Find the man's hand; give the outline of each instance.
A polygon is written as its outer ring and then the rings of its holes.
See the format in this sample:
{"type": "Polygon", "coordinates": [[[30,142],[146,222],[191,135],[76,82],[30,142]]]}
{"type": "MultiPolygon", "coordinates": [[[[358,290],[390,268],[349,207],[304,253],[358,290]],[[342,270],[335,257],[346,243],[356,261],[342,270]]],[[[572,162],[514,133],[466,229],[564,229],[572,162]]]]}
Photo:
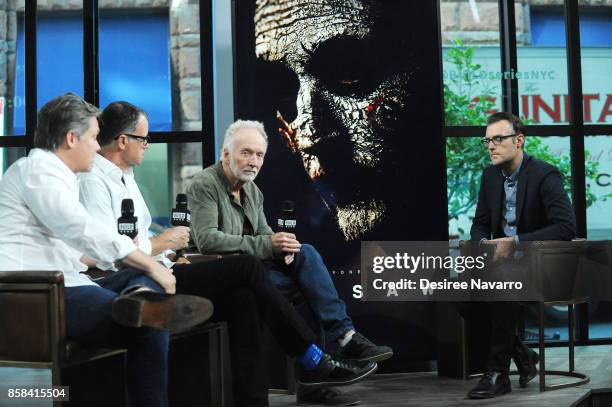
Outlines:
{"type": "Polygon", "coordinates": [[[151,238],[152,246],[159,248],[159,252],[170,249],[175,251],[187,247],[189,239],[190,228],[185,226],[178,226],[167,229],[157,236],[151,238]]]}
{"type": "Polygon", "coordinates": [[[175,262],[178,264],[191,264],[191,263],[186,257],[182,256],[175,260],[175,262]]]}
{"type": "Polygon", "coordinates": [[[271,235],[272,248],[274,253],[277,257],[282,257],[283,255],[299,253],[301,245],[297,240],[295,235],[291,233],[282,232],[278,232],[271,235]]]}
{"type": "Polygon", "coordinates": [[[165,267],[158,263],[154,262],[154,263],[149,270],[148,275],[164,288],[165,292],[169,294],[175,294],[176,290],[176,277],[172,274],[172,270],[165,267]]]}
{"type": "Polygon", "coordinates": [[[286,254],[283,258],[285,265],[289,265],[293,262],[295,258],[295,254],[293,253],[289,254],[286,254]]]}
{"type": "Polygon", "coordinates": [[[97,263],[98,262],[94,259],[86,255],[82,255],[80,259],[81,263],[85,264],[89,268],[95,268],[97,263]]]}
{"type": "Polygon", "coordinates": [[[515,237],[504,237],[491,240],[486,240],[481,243],[483,244],[494,245],[495,249],[493,259],[494,263],[495,262],[508,259],[512,254],[514,250],[515,246],[515,237]]]}

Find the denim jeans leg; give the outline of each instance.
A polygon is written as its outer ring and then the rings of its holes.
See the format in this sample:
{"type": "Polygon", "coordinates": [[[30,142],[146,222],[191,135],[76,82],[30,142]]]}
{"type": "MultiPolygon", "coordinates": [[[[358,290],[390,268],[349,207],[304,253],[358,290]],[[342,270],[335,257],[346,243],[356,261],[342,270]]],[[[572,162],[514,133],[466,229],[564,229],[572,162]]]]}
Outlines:
{"type": "Polygon", "coordinates": [[[113,301],[124,288],[139,284],[144,284],[157,291],[161,291],[161,287],[155,282],[136,270],[127,273],[119,272],[97,281],[101,286],[66,287],[65,294],[67,337],[86,344],[101,346],[121,346],[127,348],[127,382],[132,407],[148,406],[163,407],[168,406],[167,391],[167,361],[169,332],[161,330],[149,328],[136,329],[119,326],[112,321],[111,313],[113,301]]]}
{"type": "Polygon", "coordinates": [[[346,305],[339,297],[328,270],[319,254],[314,247],[308,244],[303,244],[300,251],[296,256],[292,267],[285,268],[276,263],[266,262],[266,266],[270,271],[270,276],[274,284],[292,301],[294,294],[292,290],[292,285],[297,287],[308,303],[319,320],[325,332],[326,340],[330,342],[337,340],[345,333],[354,328],[352,321],[346,312],[346,305]]]}
{"type": "Polygon", "coordinates": [[[95,281],[101,286],[115,292],[119,293],[125,289],[140,285],[145,286],[156,292],[164,292],[163,288],[154,280],[147,276],[140,270],[132,268],[123,268],[118,272],[112,273],[111,275],[95,281]]]}

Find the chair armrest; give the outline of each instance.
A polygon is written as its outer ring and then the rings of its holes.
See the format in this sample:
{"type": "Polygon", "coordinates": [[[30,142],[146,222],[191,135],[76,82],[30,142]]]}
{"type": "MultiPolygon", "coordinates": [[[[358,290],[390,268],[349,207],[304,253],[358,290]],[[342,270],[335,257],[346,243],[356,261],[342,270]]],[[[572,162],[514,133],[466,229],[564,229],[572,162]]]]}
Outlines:
{"type": "Polygon", "coordinates": [[[64,277],[62,272],[58,271],[0,271],[0,283],[40,283],[59,284],[64,282],[64,277]]]}
{"type": "Polygon", "coordinates": [[[0,360],[40,363],[48,363],[61,360],[63,356],[65,340],[64,307],[64,276],[62,272],[56,271],[1,271],[0,276],[0,341],[0,360]]]}
{"type": "Polygon", "coordinates": [[[551,240],[547,241],[542,241],[524,242],[533,244],[533,248],[550,249],[569,249],[584,248],[588,244],[586,240],[559,241],[557,240],[551,240]]]}
{"type": "Polygon", "coordinates": [[[223,253],[211,254],[191,253],[187,253],[183,256],[192,263],[202,263],[217,260],[240,254],[241,253],[223,253]]]}
{"type": "Polygon", "coordinates": [[[479,243],[477,242],[476,242],[468,240],[460,240],[459,242],[459,246],[460,254],[463,256],[471,256],[475,248],[478,248],[477,244],[479,243]]]}

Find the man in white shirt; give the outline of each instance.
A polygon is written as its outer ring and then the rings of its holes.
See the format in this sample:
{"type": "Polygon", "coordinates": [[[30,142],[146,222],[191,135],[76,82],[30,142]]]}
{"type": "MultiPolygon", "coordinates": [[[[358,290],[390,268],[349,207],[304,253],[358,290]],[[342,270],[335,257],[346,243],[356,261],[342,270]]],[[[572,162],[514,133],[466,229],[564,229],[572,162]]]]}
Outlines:
{"type": "MultiPolygon", "coordinates": [[[[204,296],[211,299],[215,305],[213,320],[226,320],[229,328],[230,353],[232,357],[232,369],[234,400],[237,406],[268,406],[266,375],[262,373],[261,319],[267,324],[279,343],[289,355],[296,356],[303,369],[301,383],[309,389],[331,384],[345,385],[357,382],[375,371],[377,367],[376,362],[337,361],[322,352],[314,343],[316,338],[302,319],[272,283],[260,262],[252,256],[236,255],[221,260],[198,264],[174,264],[173,270],[176,277],[178,293],[204,296]]],[[[80,174],[80,200],[92,216],[103,221],[104,225],[114,225],[121,214],[122,199],[131,198],[134,202],[134,215],[138,217],[138,246],[161,262],[171,264],[168,254],[174,259],[174,250],[186,248],[189,237],[189,227],[176,227],[168,229],[157,237],[149,238],[148,234],[151,223],[151,215],[134,179],[133,167],[140,164],[148,147],[148,117],[143,110],[127,102],[114,102],[107,106],[101,114],[101,130],[98,139],[102,148],[94,160],[92,172],[80,174]]],[[[97,267],[117,269],[111,265],[99,263],[97,267]]]]}
{"type": "MultiPolygon", "coordinates": [[[[74,94],[67,94],[53,99],[42,107],[38,115],[33,149],[28,156],[17,161],[6,172],[0,183],[0,271],[59,270],[63,272],[65,285],[66,334],[69,339],[92,345],[127,347],[127,384],[132,406],[167,406],[167,367],[168,331],[161,329],[128,327],[120,325],[113,320],[113,306],[124,306],[153,297],[156,303],[173,304],[177,297],[163,294],[174,294],[176,281],[170,270],[156,262],[137,248],[130,238],[120,235],[89,215],[78,199],[79,194],[76,173],[90,170],[96,152],[99,148],[97,137],[99,130],[97,118],[99,110],[74,94]],[[111,263],[119,260],[128,267],[125,271],[95,283],[81,272],[86,271],[89,257],[111,263]],[[140,288],[140,294],[118,294],[135,288],[140,288]]],[[[196,299],[195,305],[208,305],[208,317],[212,311],[209,300],[196,299]]],[[[152,321],[151,325],[163,327],[166,321],[152,321]]],[[[203,322],[201,317],[187,324],[203,322]]]]}

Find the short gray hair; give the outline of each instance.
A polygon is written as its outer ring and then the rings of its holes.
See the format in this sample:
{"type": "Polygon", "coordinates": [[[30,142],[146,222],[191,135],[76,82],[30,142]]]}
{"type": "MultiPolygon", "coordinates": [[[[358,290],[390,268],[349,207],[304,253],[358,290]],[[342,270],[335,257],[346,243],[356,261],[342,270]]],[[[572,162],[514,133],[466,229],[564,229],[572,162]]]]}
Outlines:
{"type": "Polygon", "coordinates": [[[245,129],[254,129],[262,136],[266,143],[267,146],[268,142],[268,137],[265,131],[263,123],[258,121],[250,120],[244,120],[238,119],[230,125],[227,129],[225,133],[224,139],[221,151],[221,156],[223,156],[223,150],[227,148],[230,152],[234,136],[239,131],[245,129]]]}
{"type": "Polygon", "coordinates": [[[74,131],[79,138],[89,129],[89,122],[92,117],[97,117],[100,113],[98,108],[90,104],[74,93],[69,93],[57,97],[46,103],[40,110],[37,117],[37,125],[34,137],[34,147],[50,151],[55,151],[61,146],[66,135],[69,131],[74,131]]]}

